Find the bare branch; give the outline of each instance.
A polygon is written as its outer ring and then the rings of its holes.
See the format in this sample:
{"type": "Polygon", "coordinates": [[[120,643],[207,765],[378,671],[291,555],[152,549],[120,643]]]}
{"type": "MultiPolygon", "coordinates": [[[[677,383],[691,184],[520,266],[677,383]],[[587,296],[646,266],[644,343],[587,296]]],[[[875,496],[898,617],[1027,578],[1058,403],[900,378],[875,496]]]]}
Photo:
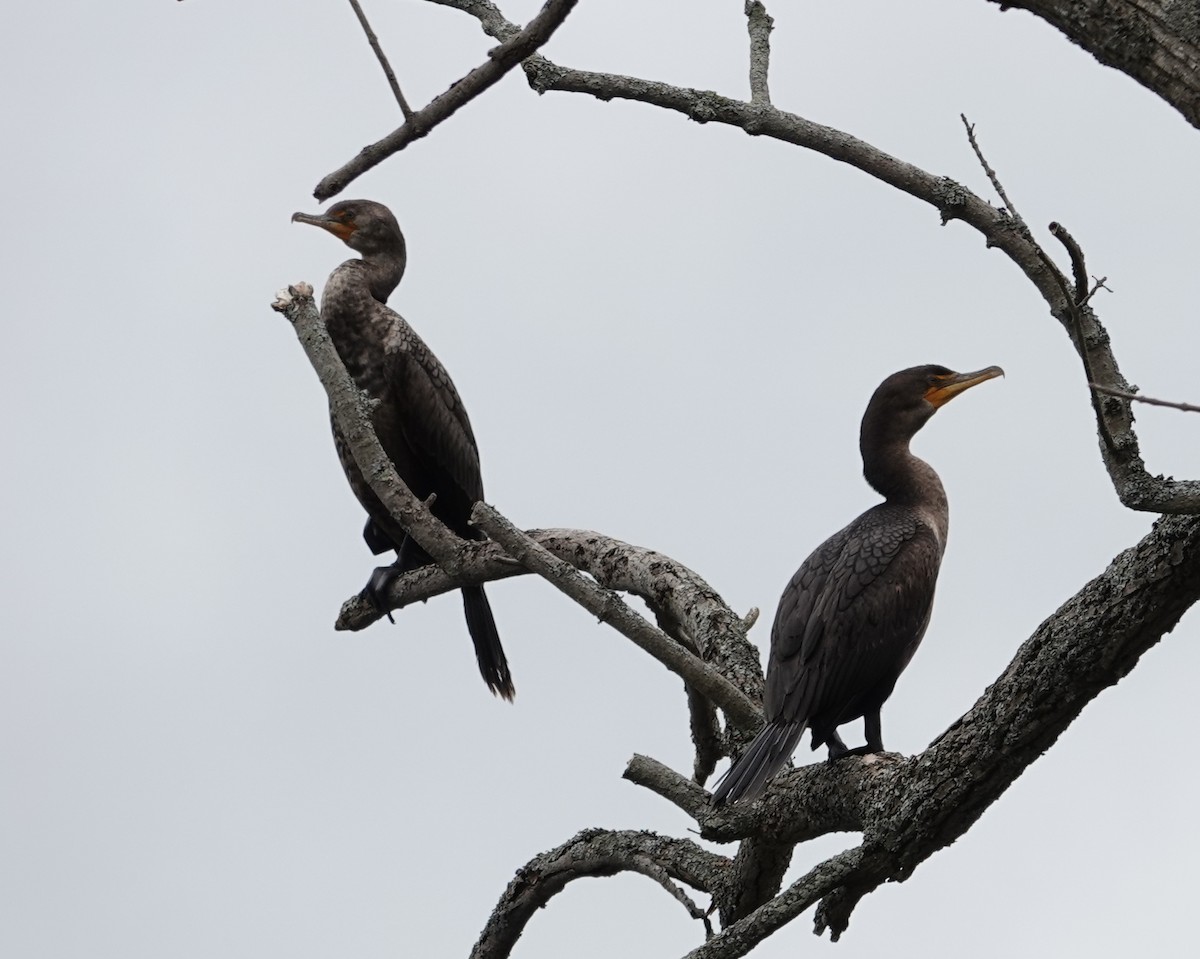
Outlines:
{"type": "Polygon", "coordinates": [[[1134,401],[1156,406],[1170,408],[1186,412],[1200,412],[1200,406],[1182,402],[1167,401],[1098,385],[1091,382],[1091,387],[1098,392],[1123,399],[1127,401],[1134,401]]]}
{"type": "MultiPolygon", "coordinates": [[[[1084,338],[1083,326],[1085,318],[1084,301],[1087,277],[1083,252],[1076,240],[1060,223],[1052,222],[1049,226],[1050,232],[1067,248],[1075,277],[1075,288],[1073,294],[1067,289],[1065,280],[1059,273],[1059,282],[1063,289],[1068,327],[1082,363],[1086,382],[1090,384],[1096,380],[1092,364],[1091,352],[1084,338]]],[[[1104,449],[1112,458],[1119,455],[1117,443],[1104,406],[1095,390],[1091,389],[1089,394],[1104,449]]],[[[1132,434],[1132,417],[1129,418],[1128,429],[1132,434]]],[[[1095,316],[1089,309],[1087,315],[1095,316]]]]}
{"type": "Polygon", "coordinates": [[[476,503],[470,521],[527,568],[540,575],[607,624],[612,626],[723,709],[733,722],[748,728],[757,728],[762,722],[761,709],[735,685],[713,668],[638,615],[615,593],[582,576],[575,567],[559,559],[530,537],[526,536],[486,503],[476,503]]]}
{"type": "Polygon", "coordinates": [[[698,784],[704,784],[715,770],[717,764],[726,753],[714,702],[689,684],[687,685],[687,696],[689,715],[689,729],[695,749],[695,755],[693,765],[693,781],[698,784]]]}
{"type": "Polygon", "coordinates": [[[471,954],[471,959],[501,959],[508,956],[533,914],[575,879],[610,876],[623,872],[636,872],[647,876],[662,885],[698,919],[704,915],[670,880],[677,880],[702,891],[708,891],[728,866],[728,859],[705,850],[692,841],[662,837],[650,832],[586,830],[562,845],[536,857],[519,870],[496,906],[471,954]]]}
{"type": "Polygon", "coordinates": [[[402,93],[396,77],[358,0],[349,1],[384,72],[387,80],[406,120],[411,121],[413,112],[402,93]]]}
{"type": "Polygon", "coordinates": [[[1092,298],[1099,289],[1103,289],[1110,293],[1113,292],[1106,284],[1108,278],[1107,276],[1098,278],[1093,277],[1094,283],[1080,305],[1086,305],[1092,298]]]}
{"type": "Polygon", "coordinates": [[[497,82],[510,70],[545,44],[575,6],[578,0],[547,0],[542,9],[528,25],[489,53],[489,60],[456,82],[423,109],[407,117],[405,124],[381,140],[362,149],[356,157],[321,180],[314,191],[314,196],[321,202],[339,193],[356,178],[416,140],[425,136],[436,126],[497,82]]]}
{"type": "MultiPolygon", "coordinates": [[[[705,91],[636,78],[561,67],[538,53],[523,63],[530,86],[539,94],[551,91],[583,93],[605,101],[624,99],[650,104],[685,115],[699,123],[719,123],[737,127],[754,136],[768,136],[842,161],[893,187],[935,207],[944,223],[959,219],[979,232],[989,247],[1001,249],[1038,290],[1093,372],[1087,379],[1119,389],[1126,385],[1099,318],[1088,308],[1077,308],[1070,284],[1030,234],[1003,193],[1006,210],[999,210],[953,180],[928,173],[851,135],[764,104],[754,105],[705,91]]],[[[1142,459],[1128,404],[1112,396],[1103,404],[1095,403],[1098,428],[1106,439],[1100,452],[1121,503],[1132,509],[1166,513],[1200,513],[1200,481],[1164,479],[1150,475],[1142,459]]],[[[474,15],[488,34],[498,38],[511,36],[515,28],[489,0],[432,0],[474,15]]]]}
{"type": "Polygon", "coordinates": [[[628,763],[622,778],[648,789],[670,802],[696,819],[708,811],[711,797],[708,791],[658,761],[636,753],[628,763]]]}
{"type": "Polygon", "coordinates": [[[960,118],[966,130],[970,144],[976,156],[997,194],[1002,201],[1005,209],[1028,236],[1029,230],[1025,222],[1007,195],[997,175],[984,156],[975,136],[974,125],[970,123],[964,114],[960,114],[960,118]]]}
{"type": "Polygon", "coordinates": [[[761,0],[745,0],[745,14],[748,19],[748,31],[750,40],[749,78],[751,93],[751,105],[770,104],[769,83],[770,36],[775,20],[768,14],[761,0]]]}
{"type": "Polygon", "coordinates": [[[1050,222],[1048,229],[1051,234],[1060,240],[1066,248],[1071,262],[1074,281],[1074,292],[1077,304],[1082,305],[1086,300],[1088,286],[1085,259],[1081,247],[1071,234],[1059,222],[1050,222]]]}
{"type": "Polygon", "coordinates": [[[766,903],[749,915],[725,929],[699,948],[688,953],[684,959],[734,959],[745,955],[756,945],[847,881],[859,866],[862,858],[861,847],[842,853],[820,864],[790,886],[788,890],[766,903]]]}
{"type": "MultiPolygon", "coordinates": [[[[747,641],[743,624],[712,587],[695,572],[662,553],[634,545],[588,530],[546,529],[524,533],[555,556],[586,572],[605,588],[636,595],[662,620],[677,622],[681,631],[694,638],[700,657],[715,666],[753,700],[761,697],[763,679],[758,650],[747,641]]],[[[526,573],[527,569],[508,555],[498,543],[463,543],[457,571],[452,575],[430,565],[401,575],[389,587],[384,607],[396,609],[464,586],[526,573]]],[[[344,603],[335,628],[358,631],[378,620],[382,614],[361,594],[344,603]]],[[[751,735],[757,731],[758,721],[744,733],[751,735]]]]}

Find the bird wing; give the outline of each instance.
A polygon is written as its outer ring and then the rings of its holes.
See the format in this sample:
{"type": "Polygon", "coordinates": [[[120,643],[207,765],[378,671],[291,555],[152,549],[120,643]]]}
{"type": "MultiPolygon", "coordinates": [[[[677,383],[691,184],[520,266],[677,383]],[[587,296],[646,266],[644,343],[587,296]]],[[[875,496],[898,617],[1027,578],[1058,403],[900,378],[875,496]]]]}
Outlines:
{"type": "Polygon", "coordinates": [[[897,676],[911,657],[928,623],[941,555],[941,545],[932,529],[911,512],[880,504],[825,542],[804,562],[785,589],[774,624],[764,706],[768,720],[779,718],[793,722],[808,722],[816,715],[836,716],[853,707],[857,699],[897,676]]]}
{"type": "Polygon", "coordinates": [[[472,502],[483,499],[483,489],[477,445],[465,407],[447,371],[417,333],[395,311],[387,310],[395,320],[386,347],[386,372],[387,386],[398,415],[398,426],[410,448],[421,458],[425,467],[447,476],[472,502]]]}

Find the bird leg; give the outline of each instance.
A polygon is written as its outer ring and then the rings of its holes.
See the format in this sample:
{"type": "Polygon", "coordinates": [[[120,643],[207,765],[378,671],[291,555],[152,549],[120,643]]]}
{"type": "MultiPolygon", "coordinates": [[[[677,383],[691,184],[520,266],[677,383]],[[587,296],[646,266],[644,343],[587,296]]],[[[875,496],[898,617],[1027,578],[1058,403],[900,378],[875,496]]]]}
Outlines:
{"type": "Polygon", "coordinates": [[[828,761],[832,762],[847,756],[861,756],[885,752],[881,735],[881,719],[880,710],[876,710],[864,716],[864,730],[867,740],[865,745],[849,749],[835,730],[827,737],[826,742],[828,746],[828,761]]]}
{"type": "Polygon", "coordinates": [[[374,556],[397,548],[392,540],[375,522],[373,518],[368,517],[363,532],[363,539],[374,556]]]}

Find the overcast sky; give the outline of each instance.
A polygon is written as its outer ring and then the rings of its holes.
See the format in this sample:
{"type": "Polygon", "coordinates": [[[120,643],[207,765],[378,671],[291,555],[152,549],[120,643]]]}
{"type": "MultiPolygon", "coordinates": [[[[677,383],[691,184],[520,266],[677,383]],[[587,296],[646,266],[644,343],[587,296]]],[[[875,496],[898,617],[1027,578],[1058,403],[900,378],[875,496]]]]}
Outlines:
{"type": "MultiPolygon", "coordinates": [[[[585,827],[646,828],[686,836],[690,820],[619,776],[634,751],[689,771],[692,754],[680,681],[538,580],[508,580],[488,590],[519,691],[514,707],[491,698],[477,674],[457,597],[442,597],[353,636],[331,630],[340,603],[363,585],[374,563],[359,537],[363,518],[333,455],[323,394],[287,322],[268,308],[277,288],[303,278],[319,286],[348,251],[329,234],[288,223],[320,178],[399,123],[398,110],[349,6],[341,0],[129,0],[119,3],[9,3],[0,17],[0,177],[8,189],[0,255],[6,316],[0,711],[0,955],[17,959],[301,959],[465,956],[516,868],[585,827]]],[[[952,529],[931,630],[882,717],[888,748],[916,753],[972,704],[1033,629],[1153,522],[1121,508],[1103,471],[1078,358],[1032,286],[978,235],[851,169],[795,148],[637,105],[530,91],[518,71],[445,125],[349,188],[392,207],[408,237],[409,271],[392,299],[450,369],[476,426],[489,500],[519,525],[587,527],[667,553],[701,573],[737,611],[764,608],[752,637],[765,648],[776,600],[793,570],[819,541],[877,500],[860,477],[856,427],[872,390],[887,373],[919,362],[1008,371],[941,412],[914,445],[941,473],[952,503],[952,529]]],[[[1200,208],[1200,137],[1169,108],[1029,16],[976,0],[773,3],[773,101],[989,195],[958,118],[966,111],[1019,210],[1038,229],[1061,220],[1115,292],[1096,299],[1126,374],[1149,394],[1196,402],[1195,231],[1200,208]]],[[[1200,835],[1194,808],[1196,614],[1103,696],[961,841],[861,904],[841,944],[815,939],[806,915],[759,948],[755,956],[1190,955],[1200,835]]],[[[743,0],[583,0],[546,50],[555,61],[747,96],[743,0]]],[[[532,920],[516,957],[679,956],[703,941],[700,925],[642,876],[577,883],[532,920]]],[[[492,44],[469,17],[424,2],[365,2],[411,103],[423,104],[481,61],[492,44]]],[[[1137,423],[1151,471],[1200,477],[1200,417],[1142,408],[1137,423]]],[[[792,876],[857,840],[836,835],[797,850],[792,876]]],[[[510,19],[528,20],[536,0],[504,0],[510,19]]]]}

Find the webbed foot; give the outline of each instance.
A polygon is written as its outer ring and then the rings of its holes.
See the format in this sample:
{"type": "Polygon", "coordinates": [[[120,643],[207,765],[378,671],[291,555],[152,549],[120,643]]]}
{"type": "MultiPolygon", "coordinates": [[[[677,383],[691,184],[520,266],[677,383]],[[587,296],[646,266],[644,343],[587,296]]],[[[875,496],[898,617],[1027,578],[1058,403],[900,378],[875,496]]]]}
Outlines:
{"type": "Polygon", "coordinates": [[[877,749],[868,744],[852,748],[848,748],[841,744],[841,748],[837,749],[831,744],[829,748],[828,762],[832,763],[846,757],[871,755],[880,752],[885,751],[881,748],[877,749]]]}
{"type": "Polygon", "coordinates": [[[385,597],[390,586],[401,573],[394,566],[385,566],[374,569],[363,592],[376,610],[385,615],[391,623],[395,623],[392,613],[386,606],[385,597]]]}

